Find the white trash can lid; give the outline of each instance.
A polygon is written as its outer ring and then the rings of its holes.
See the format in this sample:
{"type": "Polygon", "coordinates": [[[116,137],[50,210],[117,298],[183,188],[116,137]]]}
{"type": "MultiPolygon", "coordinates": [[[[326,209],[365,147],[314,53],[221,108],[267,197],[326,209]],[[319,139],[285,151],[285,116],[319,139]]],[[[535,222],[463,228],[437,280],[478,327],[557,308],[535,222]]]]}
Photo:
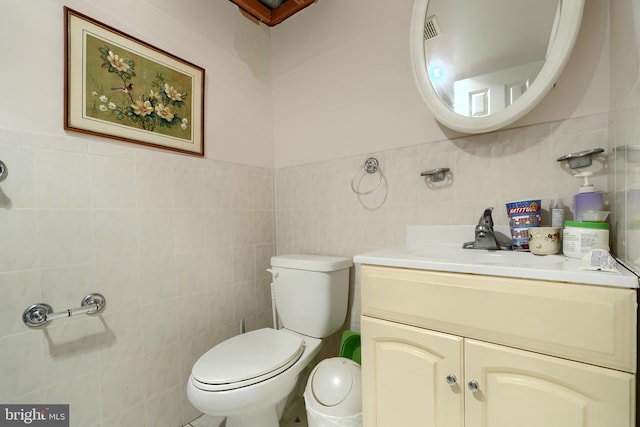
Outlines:
{"type": "Polygon", "coordinates": [[[305,400],[308,406],[321,413],[336,416],[349,416],[362,412],[361,367],[355,361],[340,357],[336,357],[324,360],[317,365],[310,374],[305,393],[305,400]]]}

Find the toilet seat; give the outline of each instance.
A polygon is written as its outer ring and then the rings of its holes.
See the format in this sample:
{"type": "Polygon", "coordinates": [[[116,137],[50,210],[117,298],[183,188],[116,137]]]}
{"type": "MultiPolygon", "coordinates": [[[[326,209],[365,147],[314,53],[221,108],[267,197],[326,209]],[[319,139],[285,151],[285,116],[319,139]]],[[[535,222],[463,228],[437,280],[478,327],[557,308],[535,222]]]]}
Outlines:
{"type": "Polygon", "coordinates": [[[202,356],[193,366],[191,378],[194,386],[204,391],[222,391],[236,389],[257,383],[276,376],[290,367],[298,360],[304,351],[304,340],[300,336],[281,330],[276,330],[269,328],[263,328],[233,337],[215,346],[202,356]]]}

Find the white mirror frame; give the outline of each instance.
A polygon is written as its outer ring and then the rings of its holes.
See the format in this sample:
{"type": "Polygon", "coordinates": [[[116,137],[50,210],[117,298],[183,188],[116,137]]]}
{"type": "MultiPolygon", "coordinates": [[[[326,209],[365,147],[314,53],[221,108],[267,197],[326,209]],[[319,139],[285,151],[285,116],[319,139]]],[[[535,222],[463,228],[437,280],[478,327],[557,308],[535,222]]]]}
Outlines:
{"type": "Polygon", "coordinates": [[[420,93],[433,115],[440,123],[449,128],[464,133],[484,133],[502,128],[521,118],[535,107],[554,86],[568,60],[578,35],[584,6],[584,0],[561,0],[560,16],[555,39],[541,70],[526,92],[511,105],[504,109],[484,117],[469,117],[460,115],[451,110],[448,105],[443,102],[432,86],[427,73],[423,34],[425,21],[429,0],[415,0],[412,17],[410,41],[411,54],[414,76],[420,93]]]}

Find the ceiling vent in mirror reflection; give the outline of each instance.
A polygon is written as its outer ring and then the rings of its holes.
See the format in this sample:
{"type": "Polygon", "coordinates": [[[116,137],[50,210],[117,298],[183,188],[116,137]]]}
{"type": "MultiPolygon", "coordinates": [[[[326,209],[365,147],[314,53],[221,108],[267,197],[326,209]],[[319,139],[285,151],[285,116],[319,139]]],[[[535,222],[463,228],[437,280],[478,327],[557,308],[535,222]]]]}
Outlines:
{"type": "Polygon", "coordinates": [[[429,40],[440,36],[440,28],[437,19],[435,15],[425,18],[424,31],[424,40],[429,40]]]}
{"type": "Polygon", "coordinates": [[[468,2],[464,0],[415,0],[411,28],[411,53],[415,78],[419,92],[436,120],[446,127],[465,133],[483,133],[499,129],[512,123],[533,109],[553,87],[565,66],[575,43],[582,18],[584,0],[550,0],[543,2],[536,0],[489,0],[468,2]]]}

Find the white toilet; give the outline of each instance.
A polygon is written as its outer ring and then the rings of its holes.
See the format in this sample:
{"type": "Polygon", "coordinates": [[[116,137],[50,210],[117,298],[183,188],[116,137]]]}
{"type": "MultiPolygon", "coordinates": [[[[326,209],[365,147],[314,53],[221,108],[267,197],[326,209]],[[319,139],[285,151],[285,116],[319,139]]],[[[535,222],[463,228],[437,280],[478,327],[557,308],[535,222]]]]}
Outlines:
{"type": "Polygon", "coordinates": [[[272,256],[271,260],[275,297],[275,306],[284,329],[277,330],[268,328],[253,331],[233,337],[213,347],[194,364],[187,386],[188,400],[199,410],[208,415],[227,416],[226,427],[277,427],[288,396],[295,388],[299,375],[319,351],[323,339],[341,328],[346,318],[351,259],[345,258],[311,255],[272,256]]]}

